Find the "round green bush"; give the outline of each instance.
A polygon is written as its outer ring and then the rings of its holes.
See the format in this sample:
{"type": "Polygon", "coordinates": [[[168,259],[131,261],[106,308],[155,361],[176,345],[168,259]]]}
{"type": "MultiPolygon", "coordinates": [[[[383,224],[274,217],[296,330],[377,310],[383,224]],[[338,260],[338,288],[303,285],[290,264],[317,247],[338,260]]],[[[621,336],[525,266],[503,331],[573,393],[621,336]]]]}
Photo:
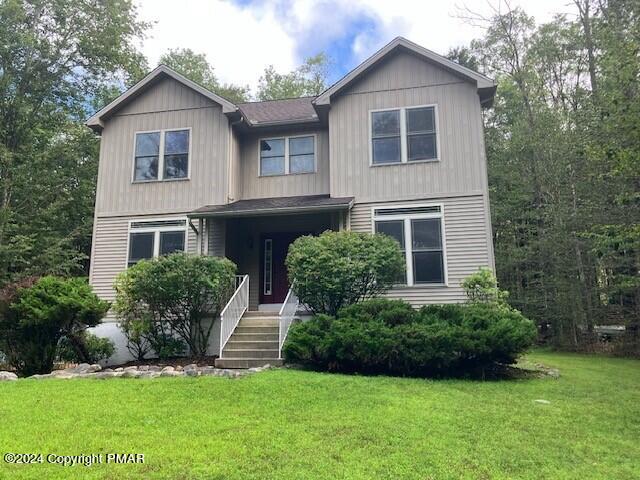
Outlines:
{"type": "Polygon", "coordinates": [[[327,231],[316,237],[304,236],[299,238],[290,246],[286,262],[289,278],[300,301],[316,314],[324,313],[334,315],[342,307],[375,297],[390,289],[404,271],[405,259],[396,240],[386,235],[346,231],[336,232],[327,231]]]}
{"type": "Polygon", "coordinates": [[[283,351],[287,361],[322,370],[341,372],[377,373],[412,376],[456,376],[476,373],[499,364],[510,364],[534,342],[536,333],[533,323],[518,312],[493,305],[460,305],[428,306],[416,311],[405,302],[397,300],[375,299],[341,309],[336,317],[319,315],[306,322],[291,326],[283,351]]]}

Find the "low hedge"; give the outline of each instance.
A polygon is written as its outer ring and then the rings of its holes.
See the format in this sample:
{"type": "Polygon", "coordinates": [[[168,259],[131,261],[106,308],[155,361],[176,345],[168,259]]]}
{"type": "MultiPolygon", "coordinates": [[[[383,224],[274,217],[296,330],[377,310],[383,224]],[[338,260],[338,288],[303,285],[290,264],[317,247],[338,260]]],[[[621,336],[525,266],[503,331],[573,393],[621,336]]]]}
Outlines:
{"type": "Polygon", "coordinates": [[[537,333],[532,322],[513,309],[484,304],[427,306],[415,311],[408,303],[397,300],[376,299],[343,308],[336,317],[317,315],[309,321],[292,326],[283,349],[286,361],[305,365],[316,369],[339,372],[377,373],[412,376],[454,376],[478,373],[499,364],[510,364],[534,342],[537,333]]]}

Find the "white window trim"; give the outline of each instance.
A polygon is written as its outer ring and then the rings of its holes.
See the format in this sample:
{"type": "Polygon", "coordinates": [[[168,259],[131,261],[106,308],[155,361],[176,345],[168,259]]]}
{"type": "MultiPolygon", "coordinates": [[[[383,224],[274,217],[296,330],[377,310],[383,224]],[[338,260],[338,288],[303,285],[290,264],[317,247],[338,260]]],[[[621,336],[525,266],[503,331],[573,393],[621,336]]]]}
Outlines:
{"type": "Polygon", "coordinates": [[[282,176],[287,175],[308,175],[317,173],[317,133],[309,133],[307,134],[303,134],[286,136],[266,137],[258,139],[258,177],[263,177],[265,178],[282,176]],[[314,166],[313,171],[307,172],[300,172],[290,173],[289,139],[299,138],[312,137],[314,147],[313,151],[314,159],[314,166]],[[261,167],[261,151],[260,147],[262,141],[268,141],[271,140],[284,140],[285,146],[284,153],[285,169],[285,173],[267,174],[262,174],[261,167]]]}
{"type": "Polygon", "coordinates": [[[419,288],[442,287],[448,287],[448,272],[445,219],[445,211],[444,204],[440,203],[424,203],[420,204],[386,204],[376,205],[371,208],[371,231],[375,234],[375,221],[402,220],[404,225],[405,259],[407,285],[398,284],[398,287],[415,287],[419,288]],[[444,283],[415,283],[413,276],[413,254],[412,241],[411,220],[418,219],[432,219],[438,217],[441,221],[441,233],[443,260],[443,269],[444,283]],[[435,207],[440,207],[440,212],[375,216],[376,210],[389,209],[412,208],[435,207]]]}
{"type": "Polygon", "coordinates": [[[416,164],[437,162],[441,161],[440,136],[439,113],[437,104],[427,104],[425,105],[412,105],[401,107],[396,107],[376,109],[369,110],[368,115],[369,167],[381,167],[397,165],[416,164]],[[408,159],[407,133],[406,118],[406,110],[431,107],[435,108],[434,109],[436,142],[436,158],[410,161],[408,159]],[[372,121],[373,113],[387,111],[399,111],[400,119],[400,139],[401,141],[400,162],[373,163],[373,134],[372,129],[373,123],[372,121]]]}
{"type": "Polygon", "coordinates": [[[167,217],[145,218],[132,219],[128,221],[127,239],[125,261],[125,268],[129,268],[130,243],[131,233],[154,233],[154,239],[153,258],[159,257],[160,243],[160,232],[184,230],[184,251],[188,253],[188,218],[183,216],[184,217],[167,217]],[[177,220],[183,220],[185,223],[184,227],[175,226],[149,227],[145,227],[132,229],[132,224],[135,223],[170,221],[175,221],[177,220]]]}
{"type": "Polygon", "coordinates": [[[166,182],[179,181],[185,181],[190,180],[192,157],[192,127],[179,127],[181,128],[158,129],[134,132],[133,145],[133,156],[132,165],[131,182],[136,184],[141,183],[166,182]],[[189,131],[189,138],[187,166],[187,176],[182,178],[164,178],[164,156],[165,134],[166,132],[177,131],[183,131],[185,130],[189,131]],[[160,133],[159,155],[158,162],[158,179],[142,180],[135,180],[136,152],[137,134],[160,133]]]}

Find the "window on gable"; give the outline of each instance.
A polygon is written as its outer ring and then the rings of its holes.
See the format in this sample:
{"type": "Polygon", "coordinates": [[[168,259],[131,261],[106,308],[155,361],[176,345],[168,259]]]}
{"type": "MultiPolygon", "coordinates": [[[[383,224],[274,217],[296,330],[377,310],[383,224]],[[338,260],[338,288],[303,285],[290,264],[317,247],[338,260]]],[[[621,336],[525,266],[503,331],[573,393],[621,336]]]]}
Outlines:
{"type": "Polygon", "coordinates": [[[401,280],[408,285],[431,284],[446,284],[444,243],[443,238],[443,220],[442,211],[439,205],[421,208],[375,208],[374,213],[374,227],[376,232],[386,234],[397,240],[405,256],[406,266],[406,276],[401,280]]]}
{"type": "Polygon", "coordinates": [[[433,160],[438,160],[437,118],[436,106],[425,106],[423,107],[411,107],[371,112],[371,164],[376,165],[391,164],[433,160]]]}
{"type": "Polygon", "coordinates": [[[315,172],[315,135],[288,137],[260,140],[260,176],[266,176],[307,173],[311,173],[315,172]]]}
{"type": "Polygon", "coordinates": [[[138,181],[153,180],[158,180],[158,171],[160,144],[160,132],[153,132],[149,133],[140,133],[136,134],[135,156],[135,168],[134,179],[138,181]]]}
{"type": "Polygon", "coordinates": [[[400,110],[390,110],[388,111],[372,112],[372,152],[374,164],[397,163],[401,162],[401,139],[400,116],[400,110]]]}
{"type": "Polygon", "coordinates": [[[434,107],[422,107],[406,109],[407,149],[407,160],[412,161],[437,159],[437,152],[435,112],[434,107]]]}
{"type": "Polygon", "coordinates": [[[188,174],[189,137],[189,130],[179,130],[177,131],[169,131],[165,132],[164,150],[164,179],[186,178],[188,174]]]}
{"type": "Polygon", "coordinates": [[[139,221],[131,222],[129,236],[129,248],[127,265],[130,266],[144,259],[149,259],[164,255],[178,251],[185,251],[186,231],[186,220],[182,219],[173,219],[171,220],[139,221]]]}
{"type": "Polygon", "coordinates": [[[134,181],[149,181],[183,179],[188,177],[189,160],[190,132],[187,128],[180,130],[172,130],[136,133],[134,168],[134,181]]]}

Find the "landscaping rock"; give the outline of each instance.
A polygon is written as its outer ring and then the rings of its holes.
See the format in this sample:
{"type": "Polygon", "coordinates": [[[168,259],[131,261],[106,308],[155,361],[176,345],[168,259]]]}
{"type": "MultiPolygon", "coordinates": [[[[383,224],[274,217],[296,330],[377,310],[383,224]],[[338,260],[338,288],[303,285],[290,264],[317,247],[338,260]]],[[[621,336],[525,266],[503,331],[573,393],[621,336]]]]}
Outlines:
{"type": "Polygon", "coordinates": [[[87,373],[87,372],[91,367],[91,365],[87,363],[81,363],[75,367],[63,370],[63,371],[67,371],[75,373],[87,373]]]}
{"type": "MultiPolygon", "coordinates": [[[[84,363],[75,367],[54,371],[49,374],[39,374],[28,377],[35,379],[55,378],[60,379],[83,378],[105,379],[122,377],[129,378],[185,377],[214,376],[229,378],[236,378],[263,371],[271,367],[267,365],[260,367],[256,367],[245,370],[221,369],[211,365],[199,367],[196,363],[183,366],[163,366],[151,365],[120,367],[114,369],[110,368],[101,369],[99,365],[91,365],[84,363]]],[[[6,371],[0,371],[0,381],[9,381],[19,379],[15,373],[6,371]]]]}
{"type": "Polygon", "coordinates": [[[6,371],[0,371],[0,381],[14,381],[18,379],[17,375],[15,373],[6,371]]]}

